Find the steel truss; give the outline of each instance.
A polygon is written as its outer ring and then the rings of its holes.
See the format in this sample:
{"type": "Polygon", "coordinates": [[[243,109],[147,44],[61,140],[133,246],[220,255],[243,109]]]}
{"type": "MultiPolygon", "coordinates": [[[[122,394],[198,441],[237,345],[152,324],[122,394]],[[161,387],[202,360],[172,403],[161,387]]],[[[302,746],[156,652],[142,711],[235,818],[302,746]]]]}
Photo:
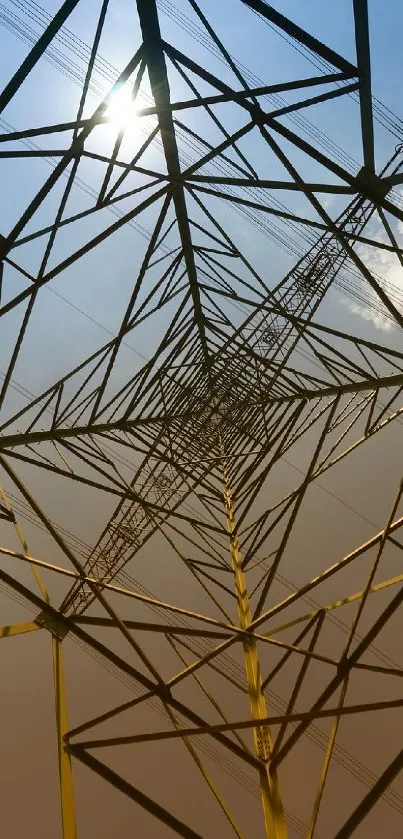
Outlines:
{"type": "MultiPolygon", "coordinates": [[[[261,794],[263,836],[280,839],[293,835],[351,837],[364,819],[368,826],[378,801],[403,816],[403,797],[393,784],[403,766],[403,749],[376,773],[348,754],[338,739],[348,716],[378,720],[386,710],[397,717],[403,702],[392,690],[403,669],[376,645],[403,604],[403,574],[388,574],[389,558],[401,550],[403,474],[382,527],[330,564],[323,555],[319,573],[301,556],[295,586],[285,575],[305,527],[304,510],[314,488],[342,468],[387,435],[400,433],[403,355],[397,340],[379,342],[326,325],[320,315],[332,289],[348,284],[346,270],[360,276],[367,297],[400,336],[403,320],[398,300],[367,265],[362,249],[393,254],[403,267],[396,226],[403,218],[397,187],[403,180],[400,148],[376,171],[367,0],[352,0],[357,58],[353,64],[261,0],[243,0],[245,15],[254,13],[328,68],[311,77],[254,86],[195,0],[183,0],[183,14],[191,14],[221,62],[221,75],[165,39],[156,0],[137,0],[138,42],[132,56],[92,113],[87,110],[113,0],[100,2],[76,117],[57,124],[5,130],[0,136],[0,164],[51,158],[51,169],[0,240],[3,280],[0,315],[13,339],[2,377],[0,459],[3,478],[0,513],[3,523],[0,580],[28,609],[33,619],[1,628],[0,637],[51,633],[63,839],[81,836],[75,813],[73,783],[74,767],[79,761],[181,837],[199,837],[197,814],[189,824],[178,801],[170,808],[112,768],[126,745],[136,763],[136,744],[160,744],[163,762],[167,740],[185,752],[218,809],[208,835],[256,836],[248,815],[238,813],[234,788],[227,802],[211,767],[211,754],[261,794]],[[104,255],[116,236],[145,218],[153,224],[116,333],[35,396],[26,390],[17,405],[13,389],[31,324],[48,284],[85,268],[91,251],[104,255]],[[69,726],[63,649],[71,637],[128,680],[131,698],[69,726]],[[261,232],[274,221],[305,231],[309,246],[276,287],[220,220],[223,206],[255,221],[261,232]],[[362,137],[362,164],[354,172],[327,154],[289,119],[329,102],[354,98],[362,137]],[[61,486],[76,486],[80,496],[116,505],[93,547],[55,522],[38,499],[47,480],[55,498],[61,486]],[[126,156],[124,129],[117,131],[110,152],[92,143],[111,121],[108,110],[116,91],[129,82],[136,104],[143,83],[149,82],[149,104],[136,110],[144,129],[134,155],[126,156]],[[304,773],[301,749],[312,741],[323,750],[306,824],[290,810],[290,766],[304,773]],[[364,785],[345,817],[332,806],[333,767],[342,766],[364,785]],[[149,564],[152,589],[155,555],[163,559],[177,594],[173,599],[154,594],[128,574],[149,564]],[[45,531],[57,559],[49,561],[28,546],[19,520],[27,516],[45,531]],[[128,339],[136,342],[145,325],[156,333],[155,347],[138,366],[124,361],[128,339]],[[102,173],[98,188],[88,187],[89,205],[78,211],[71,200],[84,164],[102,173]],[[272,201],[280,191],[305,201],[305,216],[272,201]],[[148,729],[134,715],[144,708],[157,708],[165,723],[148,729]],[[289,456],[298,463],[287,483],[281,470],[289,456]],[[317,183],[304,177],[302,159],[318,170],[317,183]],[[333,219],[323,198],[336,195],[339,211],[333,219]],[[149,152],[157,148],[163,162],[156,170],[149,152]],[[277,94],[292,96],[280,107],[271,107],[277,94]],[[28,563],[35,577],[31,586],[21,568],[28,563]],[[197,157],[186,157],[186,140],[193,143],[197,157]],[[375,218],[383,230],[380,240],[371,231],[375,218]],[[332,628],[338,628],[337,643],[328,643],[332,628]],[[172,93],[179,83],[187,98],[172,93]]],[[[52,55],[81,2],[65,0],[1,92],[0,104],[5,116],[41,63],[52,55]]]]}

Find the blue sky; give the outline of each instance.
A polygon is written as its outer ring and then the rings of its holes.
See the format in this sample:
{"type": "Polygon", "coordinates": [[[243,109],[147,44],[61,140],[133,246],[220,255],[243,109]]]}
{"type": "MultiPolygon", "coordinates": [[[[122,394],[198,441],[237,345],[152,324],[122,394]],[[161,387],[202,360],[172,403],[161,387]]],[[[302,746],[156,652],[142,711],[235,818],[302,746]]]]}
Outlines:
{"type": "MultiPolygon", "coordinates": [[[[115,333],[146,243],[133,229],[123,228],[116,236],[49,284],[49,288],[61,294],[108,330],[115,333]]],[[[266,84],[317,74],[316,68],[240,2],[227,0],[201,4],[229,51],[266,84]]],[[[25,376],[29,374],[31,353],[36,351],[46,364],[38,367],[33,377],[34,391],[78,361],[107,338],[107,333],[45,289],[27,337],[27,353],[20,361],[25,376]]],[[[79,87],[43,59],[2,116],[17,128],[74,119],[80,95],[79,87]]],[[[370,7],[374,95],[399,114],[401,65],[400,37],[402,14],[400,2],[390,0],[386,5],[372,0],[370,7]]],[[[291,1],[277,4],[278,9],[347,58],[354,61],[353,20],[350,0],[333,3],[291,1]]],[[[132,1],[112,1],[99,51],[106,73],[96,73],[96,83],[106,91],[114,68],[121,70],[141,41],[132,1]]],[[[216,202],[216,213],[271,285],[275,284],[296,259],[233,212],[226,202],[216,202]]],[[[304,111],[304,115],[348,156],[352,169],[358,171],[361,159],[358,108],[354,100],[345,97],[304,111]]],[[[42,160],[1,161],[6,200],[0,211],[0,222],[5,233],[52,169],[42,160]]],[[[228,69],[183,29],[196,20],[189,4],[183,1],[179,5],[185,17],[172,19],[172,5],[160,0],[162,35],[225,81],[238,85],[228,69]]],[[[73,247],[79,247],[109,222],[104,215],[60,232],[52,261],[57,262],[73,247]]],[[[323,317],[351,332],[358,328],[376,336],[371,324],[351,312],[336,290],[322,306],[323,317]]],[[[67,23],[67,28],[78,35],[82,42],[91,44],[99,2],[92,1],[80,4],[67,23]]],[[[258,163],[261,176],[288,177],[254,133],[239,146],[258,163]]],[[[0,70],[4,82],[27,53],[27,46],[1,26],[4,59],[0,70]]],[[[285,143],[284,147],[306,179],[336,180],[317,164],[285,143]]],[[[37,229],[53,216],[64,185],[63,179],[26,229],[37,229]]],[[[384,164],[398,140],[376,123],[376,152],[379,165],[384,164]]],[[[274,195],[290,209],[308,217],[315,217],[302,196],[284,192],[274,195]]],[[[98,188],[104,165],[84,160],[77,174],[87,183],[98,188]]],[[[39,261],[43,244],[39,241],[17,250],[19,260],[28,269],[39,261]]],[[[114,143],[114,128],[100,128],[94,137],[92,148],[102,153],[114,143]]],[[[136,351],[148,353],[155,346],[155,337],[144,329],[136,335],[136,351]]],[[[82,190],[74,188],[69,205],[72,214],[88,206],[91,200],[82,190]]],[[[230,131],[242,123],[237,109],[223,105],[222,115],[230,131]]],[[[179,99],[190,95],[174,70],[171,74],[171,97],[179,99]]],[[[13,312],[5,321],[3,340],[13,336],[21,313],[13,312]]],[[[41,27],[10,1],[4,4],[11,14],[19,13],[39,35],[41,27]]],[[[345,200],[326,196],[324,206],[335,217],[345,200]]],[[[207,136],[211,129],[197,110],[191,126],[207,136]]],[[[84,61],[62,44],[63,57],[83,71],[84,61]]],[[[43,148],[60,148],[60,134],[37,140],[43,148]]],[[[151,149],[146,164],[157,169],[162,165],[160,150],[151,149]]],[[[156,218],[153,208],[140,221],[150,228],[156,218]]],[[[95,95],[88,98],[87,114],[91,113],[98,101],[95,95]]],[[[147,104],[148,84],[145,79],[141,104],[147,104]]],[[[304,228],[295,240],[304,251],[304,228]]],[[[44,8],[51,14],[59,5],[48,1],[44,8]]],[[[162,330],[165,322],[165,313],[156,320],[162,330]]],[[[288,95],[288,101],[298,101],[299,92],[288,95]]],[[[140,142],[134,130],[132,147],[140,142]]],[[[19,279],[12,275],[13,291],[19,279]]],[[[125,139],[128,154],[131,140],[125,139]]]]}
{"type": "MultiPolygon", "coordinates": [[[[116,333],[148,242],[140,230],[127,226],[100,247],[93,250],[41,289],[13,379],[32,393],[39,393],[116,333]]],[[[325,481],[333,497],[325,496],[317,488],[288,562],[297,580],[339,557],[339,553],[372,533],[372,521],[381,528],[389,501],[384,485],[400,478],[399,439],[394,425],[394,437],[368,448],[340,475],[336,468],[325,481]],[[366,515],[357,521],[354,513],[357,509],[366,515]]],[[[83,0],[66,25],[82,41],[73,41],[74,53],[67,47],[70,36],[59,45],[58,68],[42,60],[2,117],[18,129],[74,119],[81,91],[65,73],[83,71],[84,63],[80,55],[92,38],[100,0],[83,0]]],[[[240,0],[199,0],[228,48],[251,72],[269,84],[316,73],[311,64],[241,4],[240,0]]],[[[92,545],[100,533],[100,525],[115,506],[115,499],[53,476],[49,482],[27,467],[26,472],[51,518],[64,524],[92,545]]],[[[401,0],[369,0],[373,51],[373,93],[387,105],[401,115],[401,35],[403,15],[401,0]]],[[[282,248],[226,202],[215,201],[215,214],[272,287],[297,259],[286,247],[296,242],[302,252],[309,246],[301,231],[291,230],[275,219],[269,223],[283,233],[282,248]]],[[[274,6],[354,62],[354,48],[351,0],[277,0],[274,6]]],[[[98,92],[123,67],[140,43],[134,0],[113,0],[100,50],[101,60],[95,79],[98,92]]],[[[41,159],[0,160],[2,187],[0,198],[0,232],[7,233],[26,205],[52,171],[52,165],[41,159]]],[[[357,172],[362,158],[357,104],[345,98],[321,105],[304,115],[315,125],[313,142],[324,139],[319,131],[329,136],[351,171],[357,172]]],[[[145,356],[155,348],[174,310],[172,304],[132,334],[121,351],[113,385],[118,386],[142,364],[145,356]]],[[[350,332],[392,343],[400,341],[400,333],[384,331],[350,307],[336,287],[321,306],[318,319],[350,332]]],[[[42,28],[26,14],[27,5],[6,0],[0,7],[0,81],[5,83],[30,49],[3,26],[5,9],[18,15],[39,34],[42,28]]],[[[165,37],[225,81],[234,82],[230,72],[162,10],[173,9],[165,0],[159,0],[165,37]]],[[[49,264],[54,265],[117,219],[107,209],[60,232],[49,264]]],[[[32,728],[25,734],[27,693],[41,696],[40,670],[31,677],[29,664],[19,669],[18,701],[10,694],[10,709],[21,703],[22,724],[13,735],[7,772],[15,756],[18,736],[31,749],[32,728]]],[[[10,818],[14,829],[28,818],[30,799],[41,783],[35,806],[46,791],[50,809],[58,806],[56,788],[46,788],[47,776],[33,765],[30,778],[23,775],[32,764],[21,760],[18,783],[26,783],[25,808],[13,808],[10,818]]],[[[79,167],[80,186],[73,189],[66,212],[74,214],[92,205],[94,198],[86,189],[98,190],[105,167],[100,161],[86,160],[79,167]]],[[[280,178],[284,172],[255,132],[239,145],[250,156],[262,176],[280,178]]],[[[368,759],[378,772],[388,744],[381,742],[379,756],[377,742],[358,729],[358,734],[347,728],[346,749],[357,748],[360,759],[368,759]]],[[[105,792],[105,799],[88,798],[89,835],[99,807],[100,835],[109,837],[116,828],[114,809],[105,792]]],[[[102,702],[110,700],[85,659],[76,682],[80,690],[76,711],[97,691],[102,702]],[[87,697],[85,677],[91,686],[87,697]]],[[[24,310],[22,306],[0,319],[3,373],[24,310]]],[[[168,581],[180,598],[186,595],[168,564],[148,570],[152,550],[138,563],[146,581],[154,575],[150,585],[168,581]]],[[[26,228],[30,232],[52,222],[66,182],[63,178],[26,228]]],[[[15,258],[29,270],[37,270],[43,251],[43,239],[14,250],[15,258]]],[[[294,162],[306,178],[338,180],[284,143],[294,162]]],[[[307,749],[304,743],[303,769],[294,785],[299,814],[305,818],[310,775],[306,770],[307,749]]],[[[398,139],[376,125],[376,158],[381,166],[391,154],[398,139]]],[[[98,152],[109,151],[118,128],[99,127],[87,147],[98,152]]],[[[315,217],[306,200],[295,193],[281,192],[272,197],[305,216],[315,217]]],[[[216,142],[219,133],[196,110],[187,123],[216,142]]],[[[232,130],[244,122],[246,115],[230,105],[217,110],[232,130]]],[[[40,533],[34,550],[53,562],[59,561],[58,550],[40,533]]],[[[7,265],[4,300],[27,284],[7,265]]],[[[57,149],[71,140],[71,133],[34,139],[42,148],[57,149]]],[[[136,124],[123,143],[126,157],[142,142],[141,126],[136,124]]],[[[348,198],[322,197],[325,208],[334,218],[348,198]]],[[[386,259],[378,259],[373,268],[400,281],[393,265],[386,259]]],[[[158,145],[146,155],[147,166],[165,169],[158,145]]],[[[189,95],[174,71],[171,77],[172,98],[189,95]]],[[[6,412],[25,405],[26,397],[12,389],[6,412]]],[[[151,229],[158,213],[155,206],[138,219],[145,229],[151,229]]],[[[357,782],[342,774],[347,804],[357,782]]],[[[186,0],[175,0],[182,12],[194,23],[194,16],[186,0]]],[[[273,495],[283,487],[275,470],[269,488],[273,495]]],[[[123,829],[132,824],[123,804],[119,812],[123,829]]],[[[43,0],[45,10],[52,14],[61,2],[43,0]]],[[[184,161],[196,153],[183,143],[180,150],[184,161]]],[[[300,480],[299,473],[285,474],[284,486],[300,480]]],[[[95,94],[88,103],[86,114],[90,114],[99,102],[95,94]]],[[[142,294],[159,278],[155,268],[142,294]]],[[[37,700],[32,710],[51,715],[37,700]]],[[[395,631],[391,646],[398,653],[399,634],[395,631]]],[[[370,265],[373,255],[364,247],[360,251],[370,265]]],[[[227,307],[236,323],[244,314],[227,307]]],[[[148,85],[145,79],[142,103],[147,102],[148,85]]],[[[131,208],[131,198],[121,202],[125,211],[131,208]]],[[[167,776],[157,791],[166,794],[167,776]]],[[[298,456],[309,457],[309,434],[306,449],[298,456]]],[[[134,450],[129,453],[133,460],[141,456],[134,450]]],[[[130,481],[133,473],[127,466],[125,474],[130,481]]],[[[297,101],[299,94],[290,94],[289,101],[297,101]]],[[[144,767],[133,763],[132,768],[144,772],[144,767]]],[[[35,5],[37,21],[44,18],[35,5]]],[[[192,809],[190,794],[185,803],[192,809]]]]}

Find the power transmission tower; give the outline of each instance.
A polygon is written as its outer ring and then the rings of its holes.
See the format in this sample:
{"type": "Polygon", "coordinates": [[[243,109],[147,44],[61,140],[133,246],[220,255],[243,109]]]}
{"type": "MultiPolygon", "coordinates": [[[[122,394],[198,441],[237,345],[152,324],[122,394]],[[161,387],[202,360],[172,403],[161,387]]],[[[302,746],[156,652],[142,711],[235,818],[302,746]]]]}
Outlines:
{"type": "Polygon", "coordinates": [[[237,14],[272,37],[272,31],[317,62],[314,76],[256,84],[215,25],[214,9],[183,0],[181,21],[213,54],[209,70],[191,51],[165,37],[162,19],[172,8],[166,1],[138,0],[130,15],[138,42],[106,94],[99,79],[109,82],[112,65],[101,56],[116,1],[99,2],[89,47],[68,28],[86,3],[66,0],[53,17],[31,3],[43,30],[0,94],[2,165],[50,164],[21,208],[1,217],[2,317],[7,338],[1,390],[1,584],[29,611],[31,619],[2,627],[0,637],[49,632],[51,640],[63,839],[81,836],[75,810],[74,767],[80,763],[127,797],[148,814],[147,835],[222,836],[285,838],[294,836],[347,838],[373,819],[377,802],[403,817],[403,797],[394,784],[403,765],[403,750],[392,733],[387,759],[376,773],[342,747],[339,735],[348,720],[398,718],[403,704],[397,688],[403,669],[384,648],[403,601],[403,575],[394,568],[401,549],[403,474],[397,461],[398,481],[382,528],[371,525],[371,536],[343,551],[348,534],[314,558],[303,550],[307,527],[322,528],[312,506],[315,490],[335,495],[325,484],[328,476],[343,473],[347,483],[374,458],[375,483],[383,445],[399,448],[403,389],[402,316],[398,293],[377,277],[366,254],[383,253],[403,267],[403,253],[398,240],[403,211],[397,187],[403,182],[401,148],[391,148],[388,163],[375,167],[374,116],[385,115],[372,96],[367,2],[352,0],[357,59],[349,61],[262,0],[232,0],[237,14]],[[51,362],[39,395],[18,384],[18,371],[36,363],[29,331],[46,317],[46,293],[53,281],[103,270],[106,265],[122,311],[118,326],[101,346],[78,341],[59,376],[51,362]],[[86,71],[73,73],[81,91],[76,112],[59,122],[16,129],[6,121],[23,102],[45,60],[60,68],[60,45],[73,45],[86,71]],[[82,691],[64,664],[65,644],[73,639],[128,682],[130,698],[115,704],[106,694],[88,717],[76,700],[74,725],[68,716],[67,695],[82,691]],[[133,764],[146,745],[168,773],[174,748],[187,758],[200,787],[191,806],[185,794],[170,802],[116,766],[130,752],[133,764]],[[336,159],[334,143],[325,154],[320,132],[307,139],[304,113],[332,105],[354,109],[362,141],[362,162],[354,168],[336,159]],[[339,329],[326,305],[334,288],[355,289],[350,277],[359,276],[364,299],[392,330],[376,342],[363,323],[360,335],[339,329]],[[306,248],[282,280],[273,285],[266,234],[274,235],[273,219],[286,231],[306,231],[306,248]],[[97,540],[90,547],[74,533],[74,514],[67,509],[72,486],[85,515],[99,523],[97,540]],[[338,807],[334,771],[341,767],[355,777],[354,799],[338,807]],[[133,279],[117,290],[117,240],[131,277],[131,254],[138,262],[133,279]],[[296,817],[295,778],[302,778],[310,795],[306,819],[296,817]],[[24,535],[26,518],[50,537],[39,554],[24,535]],[[260,795],[251,815],[237,802],[236,781],[260,795]],[[229,217],[232,208],[255,227],[252,247],[229,217]],[[112,115],[119,95],[129,88],[126,125],[112,115]],[[205,789],[216,811],[207,829],[200,827],[205,789]],[[139,257],[139,241],[118,239],[135,225],[148,240],[139,257]],[[304,215],[277,202],[278,192],[296,196],[304,215]],[[306,758],[300,744],[320,745],[320,761],[306,758]],[[234,779],[226,796],[219,785],[226,772],[234,779]],[[77,187],[87,193],[86,205],[74,204],[77,187]],[[148,354],[133,364],[132,345],[148,354]],[[137,134],[128,141],[129,119],[136,120],[137,134]],[[337,210],[331,215],[324,200],[333,197],[337,210]],[[155,709],[164,723],[153,724],[155,709]]]}

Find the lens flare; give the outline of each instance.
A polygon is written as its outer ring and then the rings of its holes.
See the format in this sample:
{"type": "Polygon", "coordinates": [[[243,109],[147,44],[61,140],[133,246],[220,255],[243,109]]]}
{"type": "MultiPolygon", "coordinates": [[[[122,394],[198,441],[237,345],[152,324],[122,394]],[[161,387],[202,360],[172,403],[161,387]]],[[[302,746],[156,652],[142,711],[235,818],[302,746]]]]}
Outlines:
{"type": "Polygon", "coordinates": [[[112,95],[108,106],[106,110],[105,115],[110,119],[112,123],[122,131],[126,131],[133,128],[137,120],[137,110],[132,98],[132,84],[126,82],[119,87],[112,95]]]}

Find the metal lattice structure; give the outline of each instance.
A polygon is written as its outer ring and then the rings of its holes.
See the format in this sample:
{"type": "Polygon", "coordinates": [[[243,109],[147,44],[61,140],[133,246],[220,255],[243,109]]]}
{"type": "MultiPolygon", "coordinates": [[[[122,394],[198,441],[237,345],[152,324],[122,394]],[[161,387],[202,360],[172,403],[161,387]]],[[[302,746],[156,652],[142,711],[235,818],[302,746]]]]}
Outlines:
{"type": "MultiPolygon", "coordinates": [[[[41,33],[19,28],[26,55],[1,92],[0,166],[11,167],[18,202],[6,187],[0,244],[3,274],[0,314],[5,336],[2,360],[0,462],[3,479],[0,581],[30,619],[3,626],[0,637],[51,635],[63,838],[82,837],[73,802],[89,773],[73,783],[79,763],[91,770],[100,790],[109,785],[133,801],[133,822],[146,812],[139,835],[271,837],[378,836],[377,807],[402,826],[403,804],[398,775],[403,766],[401,742],[401,665],[393,659],[393,644],[403,599],[403,576],[400,572],[403,476],[400,460],[403,379],[402,314],[398,290],[378,278],[367,254],[385,253],[403,267],[398,228],[403,221],[401,151],[393,140],[388,161],[376,169],[374,143],[381,105],[372,99],[367,2],[351,0],[357,59],[349,61],[263,0],[232,0],[246,22],[315,58],[316,73],[282,82],[255,79],[214,24],[213,4],[181,0],[181,23],[211,49],[209,66],[163,32],[170,3],[141,0],[131,6],[131,55],[118,71],[101,56],[115,0],[91,4],[92,43],[74,40],[78,64],[60,59],[84,0],[66,0],[53,16],[34,3],[25,6],[41,33]],[[120,308],[111,335],[89,347],[87,320],[67,358],[35,357],[35,341],[47,322],[47,288],[66,290],[77,278],[108,271],[120,308]],[[387,446],[394,451],[398,477],[382,527],[365,518],[371,534],[351,543],[345,502],[339,516],[340,546],[322,536],[317,555],[309,554],[310,531],[320,529],[319,492],[338,498],[362,470],[363,482],[381,482],[380,465],[387,446]],[[78,699],[85,683],[65,675],[75,710],[68,718],[63,651],[72,638],[125,681],[125,697],[115,703],[106,690],[89,715],[78,699]],[[79,85],[78,107],[59,101],[60,121],[16,128],[8,121],[24,104],[46,61],[79,85]],[[307,117],[348,102],[362,140],[358,165],[337,159],[335,144],[326,147],[320,129],[307,139],[307,117]],[[390,326],[376,341],[364,319],[361,333],[336,328],[328,302],[335,288],[360,297],[390,326]],[[137,769],[148,752],[162,773],[170,773],[178,755],[178,779],[191,772],[193,804],[182,794],[171,801],[137,769]],[[381,757],[375,771],[342,744],[366,720],[381,757]],[[110,111],[120,91],[129,88],[137,129],[134,137],[115,124],[110,111]],[[293,255],[293,265],[282,280],[273,283],[271,237],[293,255]],[[91,545],[74,533],[80,509],[99,534],[91,545]],[[303,777],[307,815],[300,819],[295,788],[303,777]],[[344,808],[337,790],[342,770],[351,785],[344,808]],[[29,364],[40,367],[40,388],[30,392],[29,364]],[[116,279],[122,253],[126,280],[121,286],[116,279]],[[297,201],[291,209],[277,200],[278,193],[297,201]],[[302,238],[298,254],[291,249],[295,230],[302,238]],[[204,806],[209,827],[200,827],[204,806]],[[42,528],[38,551],[32,542],[42,528]]],[[[11,32],[24,3],[14,3],[3,16],[11,32]]]]}

